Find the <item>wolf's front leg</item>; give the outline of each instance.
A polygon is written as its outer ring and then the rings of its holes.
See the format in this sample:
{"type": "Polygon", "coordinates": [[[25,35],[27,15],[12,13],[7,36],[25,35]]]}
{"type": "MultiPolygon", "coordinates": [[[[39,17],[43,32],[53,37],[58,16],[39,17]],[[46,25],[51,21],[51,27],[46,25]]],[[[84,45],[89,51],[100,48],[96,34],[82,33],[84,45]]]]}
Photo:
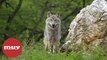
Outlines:
{"type": "Polygon", "coordinates": [[[58,53],[59,44],[55,44],[54,46],[53,44],[53,53],[58,53]]]}
{"type": "Polygon", "coordinates": [[[45,44],[45,50],[48,51],[48,44],[45,44]]]}
{"type": "Polygon", "coordinates": [[[55,44],[53,47],[53,53],[57,53],[57,46],[55,44]]]}
{"type": "Polygon", "coordinates": [[[48,46],[48,50],[50,54],[52,51],[52,45],[49,41],[48,46]]]}

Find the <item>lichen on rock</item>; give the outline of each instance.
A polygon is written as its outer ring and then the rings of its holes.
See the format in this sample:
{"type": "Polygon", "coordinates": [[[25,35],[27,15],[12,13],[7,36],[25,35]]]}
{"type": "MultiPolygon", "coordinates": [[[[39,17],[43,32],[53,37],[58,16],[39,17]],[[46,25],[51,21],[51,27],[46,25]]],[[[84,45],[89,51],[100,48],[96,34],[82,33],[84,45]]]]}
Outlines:
{"type": "Polygon", "coordinates": [[[89,50],[95,47],[102,46],[106,51],[107,49],[106,45],[107,47],[107,2],[104,0],[95,0],[92,2],[93,3],[89,5],[81,10],[80,12],[71,23],[69,28],[69,32],[67,36],[65,44],[63,44],[62,48],[66,50],[67,49],[69,49],[69,47],[72,47],[71,49],[74,50],[72,48],[77,48],[75,45],[77,45],[81,44],[81,47],[85,50],[89,50]]]}

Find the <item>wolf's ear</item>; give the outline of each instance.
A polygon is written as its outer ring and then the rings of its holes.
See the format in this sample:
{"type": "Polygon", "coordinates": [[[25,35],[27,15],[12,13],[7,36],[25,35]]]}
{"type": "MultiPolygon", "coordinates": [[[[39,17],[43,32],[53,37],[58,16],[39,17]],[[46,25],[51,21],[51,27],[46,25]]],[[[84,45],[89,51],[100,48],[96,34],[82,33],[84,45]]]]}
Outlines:
{"type": "Polygon", "coordinates": [[[60,14],[56,14],[57,17],[60,17],[60,14]]]}
{"type": "Polygon", "coordinates": [[[49,17],[53,14],[49,11],[48,10],[47,17],[49,17]]]}

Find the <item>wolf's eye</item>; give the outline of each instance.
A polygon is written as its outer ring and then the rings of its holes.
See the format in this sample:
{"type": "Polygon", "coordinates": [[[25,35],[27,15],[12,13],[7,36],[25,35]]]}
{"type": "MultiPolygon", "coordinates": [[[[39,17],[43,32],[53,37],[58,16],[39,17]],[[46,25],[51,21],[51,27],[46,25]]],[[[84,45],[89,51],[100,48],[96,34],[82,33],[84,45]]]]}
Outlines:
{"type": "Polygon", "coordinates": [[[53,21],[58,21],[56,19],[53,21]]]}
{"type": "Polygon", "coordinates": [[[57,22],[60,20],[55,20],[57,22]]]}

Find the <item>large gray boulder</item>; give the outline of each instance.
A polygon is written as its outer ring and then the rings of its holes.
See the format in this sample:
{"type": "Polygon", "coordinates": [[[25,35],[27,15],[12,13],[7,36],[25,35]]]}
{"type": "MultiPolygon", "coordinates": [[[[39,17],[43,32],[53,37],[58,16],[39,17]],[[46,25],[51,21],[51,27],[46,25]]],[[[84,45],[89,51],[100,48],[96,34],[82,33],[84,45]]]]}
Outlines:
{"type": "Polygon", "coordinates": [[[66,50],[66,49],[68,50],[73,49],[71,50],[75,49],[74,50],[76,49],[77,50],[78,48],[79,50],[80,46],[79,46],[79,48],[77,46],[78,45],[82,45],[81,46],[82,47],[81,48],[85,50],[89,50],[95,47],[99,47],[100,46],[104,48],[106,52],[107,50],[107,2],[104,0],[95,0],[92,2],[93,3],[89,5],[81,10],[80,12],[71,23],[69,28],[69,32],[67,36],[65,44],[63,45],[61,50],[64,50],[62,49],[66,50]]]}

